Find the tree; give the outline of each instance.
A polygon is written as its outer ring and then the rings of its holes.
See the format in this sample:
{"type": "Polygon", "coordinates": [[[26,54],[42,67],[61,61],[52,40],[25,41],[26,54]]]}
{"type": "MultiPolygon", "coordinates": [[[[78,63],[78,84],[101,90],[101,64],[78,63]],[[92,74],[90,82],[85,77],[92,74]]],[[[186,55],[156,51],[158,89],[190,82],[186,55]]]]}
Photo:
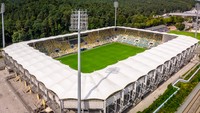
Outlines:
{"type": "Polygon", "coordinates": [[[181,23],[178,23],[175,25],[177,29],[181,31],[185,29],[185,25],[181,23]]]}
{"type": "Polygon", "coordinates": [[[16,31],[18,32],[14,32],[12,36],[12,42],[14,43],[22,41],[21,36],[22,32],[21,34],[21,31],[16,31]]]}
{"type": "MultiPolygon", "coordinates": [[[[56,35],[69,32],[70,20],[71,11],[77,9],[87,9],[89,17],[89,24],[88,28],[93,29],[108,26],[114,26],[114,15],[113,0],[4,0],[6,5],[5,20],[5,25],[6,39],[10,39],[5,43],[10,43],[15,42],[32,39],[46,37],[53,35],[56,35]]],[[[195,2],[192,0],[148,0],[146,3],[142,0],[119,0],[118,16],[117,25],[122,26],[127,26],[141,28],[158,25],[163,23],[168,25],[173,24],[177,22],[182,24],[183,19],[179,17],[175,18],[176,17],[171,17],[167,19],[155,18],[151,18],[155,15],[158,15],[169,12],[178,11],[176,10],[185,11],[190,9],[194,6],[195,2]]]]}
{"type": "Polygon", "coordinates": [[[174,22],[176,23],[180,23],[184,22],[184,18],[183,18],[179,16],[177,16],[176,18],[175,16],[174,22]]]}

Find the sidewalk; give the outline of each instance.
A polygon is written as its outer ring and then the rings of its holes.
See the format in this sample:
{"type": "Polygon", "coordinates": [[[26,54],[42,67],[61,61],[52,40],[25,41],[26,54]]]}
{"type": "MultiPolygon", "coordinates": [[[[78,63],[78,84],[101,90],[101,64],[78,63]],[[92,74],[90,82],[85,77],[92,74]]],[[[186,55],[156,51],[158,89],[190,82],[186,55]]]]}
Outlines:
{"type": "Polygon", "coordinates": [[[146,97],[147,98],[144,98],[141,102],[131,109],[130,110],[128,113],[135,113],[139,111],[142,111],[151,105],[153,102],[154,101],[161,95],[164,93],[167,88],[167,87],[169,84],[174,82],[184,74],[188,71],[199,62],[196,60],[194,61],[193,61],[189,63],[180,70],[174,75],[165,82],[153,92],[146,97]]]}

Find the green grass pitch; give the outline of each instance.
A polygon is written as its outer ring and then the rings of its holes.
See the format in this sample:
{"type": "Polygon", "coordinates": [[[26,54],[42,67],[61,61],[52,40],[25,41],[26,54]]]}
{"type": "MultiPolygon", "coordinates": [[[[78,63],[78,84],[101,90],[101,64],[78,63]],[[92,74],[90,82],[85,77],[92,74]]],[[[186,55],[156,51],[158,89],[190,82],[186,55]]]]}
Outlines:
{"type": "MultiPolygon", "coordinates": [[[[180,31],[174,30],[175,31],[170,31],[169,33],[181,35],[192,36],[190,37],[195,37],[195,33],[191,32],[184,31],[180,31]]],[[[197,39],[200,40],[200,33],[197,34],[197,39]]]]}
{"type": "MultiPolygon", "coordinates": [[[[86,73],[90,73],[94,71],[102,69],[108,66],[116,63],[121,60],[123,60],[129,57],[129,56],[133,56],[144,51],[146,49],[142,48],[136,47],[130,45],[118,43],[112,43],[101,46],[81,52],[81,72],[86,73]]],[[[68,65],[72,68],[77,70],[77,54],[73,54],[69,55],[58,58],[56,59],[58,60],[62,63],[68,65]]]]}

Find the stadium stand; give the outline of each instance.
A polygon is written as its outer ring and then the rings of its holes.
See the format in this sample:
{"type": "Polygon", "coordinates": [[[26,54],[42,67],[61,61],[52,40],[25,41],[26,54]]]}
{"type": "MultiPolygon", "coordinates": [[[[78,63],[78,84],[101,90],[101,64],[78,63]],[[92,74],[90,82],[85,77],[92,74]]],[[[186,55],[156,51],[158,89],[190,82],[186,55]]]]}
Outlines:
{"type": "MultiPolygon", "coordinates": [[[[84,48],[91,48],[102,45],[107,43],[111,43],[115,41],[122,43],[131,44],[129,45],[137,46],[143,48],[151,48],[156,46],[162,43],[162,34],[157,34],[150,32],[134,30],[127,29],[123,29],[119,28],[120,29],[107,29],[88,33],[83,35],[81,39],[81,47],[84,48]]],[[[66,38],[65,38],[62,40],[57,39],[53,39],[45,41],[37,42],[34,44],[29,44],[32,46],[42,52],[54,58],[57,57],[72,53],[76,52],[77,50],[77,36],[71,36],[66,38]]]]}
{"type": "MultiPolygon", "coordinates": [[[[146,47],[150,42],[150,40],[157,41],[159,45],[134,56],[128,58],[122,61],[120,61],[103,69],[88,74],[82,73],[82,109],[84,112],[115,113],[122,112],[131,106],[134,106],[142,100],[150,92],[155,90],[159,85],[161,83],[169,78],[172,74],[177,72],[180,68],[186,64],[195,56],[194,52],[198,46],[199,40],[190,37],[184,36],[172,35],[176,38],[163,42],[159,35],[167,35],[163,33],[151,32],[158,35],[149,35],[155,37],[156,40],[145,38],[140,35],[146,31],[138,29],[118,26],[120,29],[117,35],[116,40],[123,43],[138,44],[138,46],[146,47]],[[119,33],[127,30],[140,31],[137,37],[134,34],[126,35],[119,33]]],[[[43,99],[48,103],[54,103],[59,106],[60,112],[61,113],[69,112],[70,110],[77,111],[77,71],[72,69],[68,66],[64,65],[48,56],[55,51],[55,48],[60,48],[60,50],[74,50],[70,46],[69,40],[65,37],[70,37],[70,34],[66,34],[48,38],[28,41],[13,44],[3,49],[2,54],[5,60],[5,64],[24,80],[31,85],[31,90],[36,89],[35,92],[40,94],[43,99]],[[62,49],[62,42],[69,45],[62,49]],[[57,40],[64,38],[64,40],[57,40]]],[[[113,36],[112,31],[116,27],[108,27],[95,30],[84,31],[83,34],[88,34],[88,36],[84,38],[84,42],[92,45],[94,41],[98,45],[95,41],[98,38],[100,42],[104,42],[105,38],[99,37],[99,34],[103,34],[102,30],[109,30],[102,36],[113,36]]],[[[75,37],[78,34],[74,33],[75,37]]]]}
{"type": "Polygon", "coordinates": [[[162,34],[158,35],[160,34],[151,33],[153,32],[148,32],[133,30],[126,30],[126,34],[120,35],[119,36],[118,40],[116,41],[123,43],[125,43],[140,47],[145,48],[149,48],[154,47],[160,44],[161,42],[162,44],[162,34]]]}

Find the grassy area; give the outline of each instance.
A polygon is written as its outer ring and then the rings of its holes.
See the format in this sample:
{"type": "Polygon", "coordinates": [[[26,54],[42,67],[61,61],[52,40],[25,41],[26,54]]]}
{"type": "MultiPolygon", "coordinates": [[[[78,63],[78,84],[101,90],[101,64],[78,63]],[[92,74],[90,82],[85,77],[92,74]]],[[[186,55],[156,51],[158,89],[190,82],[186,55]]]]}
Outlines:
{"type": "MultiPolygon", "coordinates": [[[[145,50],[144,48],[140,48],[129,45],[118,43],[112,43],[110,44],[105,45],[89,50],[83,51],[81,54],[81,71],[84,73],[88,73],[93,72],[93,71],[102,69],[109,65],[116,63],[121,60],[123,60],[129,57],[130,56],[136,55],[136,54],[144,51],[145,50]]],[[[68,65],[72,68],[77,70],[77,54],[73,54],[69,55],[58,58],[56,59],[58,60],[62,63],[68,65]]]]}
{"type": "Polygon", "coordinates": [[[169,86],[168,84],[168,89],[162,94],[164,95],[159,96],[158,99],[157,99],[152,103],[154,104],[152,104],[147,108],[141,112],[140,110],[138,113],[151,113],[157,109],[168,97],[176,91],[176,89],[172,87],[171,83],[169,86]]]}
{"type": "MultiPolygon", "coordinates": [[[[172,30],[174,31],[170,31],[169,33],[181,35],[192,36],[190,37],[195,37],[195,33],[191,32],[184,31],[172,30]]],[[[198,32],[197,37],[200,41],[200,33],[199,34],[198,32]]]]}
{"type": "Polygon", "coordinates": [[[190,72],[184,79],[187,80],[191,77],[194,72],[195,74],[195,72],[200,66],[200,65],[196,67],[195,68],[195,69],[190,72]]]}
{"type": "MultiPolygon", "coordinates": [[[[173,113],[177,111],[177,110],[184,101],[186,98],[191,92],[200,81],[200,71],[198,71],[198,73],[194,76],[190,82],[186,83],[182,83],[178,84],[178,87],[180,87],[180,89],[176,95],[171,98],[159,112],[162,113],[173,113]]],[[[194,73],[192,73],[188,76],[192,76],[190,75],[194,73]]]]}
{"type": "MultiPolygon", "coordinates": [[[[161,108],[159,112],[162,113],[172,113],[176,112],[176,111],[184,101],[185,99],[190,93],[194,88],[200,81],[200,71],[198,71],[198,73],[194,76],[190,82],[186,83],[178,83],[178,87],[180,87],[180,89],[177,94],[170,99],[164,106],[165,107],[161,108]]],[[[168,88],[163,95],[162,95],[157,99],[154,101],[152,105],[151,105],[143,111],[138,113],[150,113],[157,109],[157,107],[158,107],[172,94],[177,90],[174,88],[170,85],[169,84],[168,88]]],[[[198,69],[196,68],[189,74],[188,75],[189,77],[198,69]]],[[[188,80],[188,77],[187,78],[188,80]]]]}

